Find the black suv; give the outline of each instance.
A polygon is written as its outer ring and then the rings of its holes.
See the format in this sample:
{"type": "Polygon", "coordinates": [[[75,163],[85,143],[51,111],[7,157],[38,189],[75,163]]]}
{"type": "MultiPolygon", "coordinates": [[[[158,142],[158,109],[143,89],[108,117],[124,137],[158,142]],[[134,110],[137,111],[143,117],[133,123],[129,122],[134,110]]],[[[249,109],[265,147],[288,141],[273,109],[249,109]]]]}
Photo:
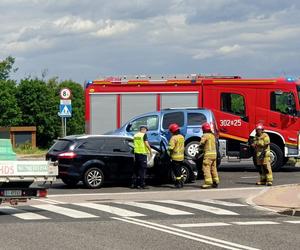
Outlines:
{"type": "MultiPolygon", "coordinates": [[[[87,188],[98,188],[102,186],[104,182],[112,182],[132,178],[134,161],[133,146],[133,140],[131,137],[111,135],[82,135],[80,136],[68,136],[57,140],[46,155],[46,160],[58,161],[59,171],[59,176],[66,185],[70,186],[74,186],[81,180],[87,188]]],[[[147,168],[147,177],[153,177],[160,180],[166,180],[170,181],[174,174],[172,174],[166,149],[162,143],[160,148],[153,147],[155,155],[154,163],[152,167],[147,168]]],[[[182,169],[185,182],[194,181],[197,176],[197,167],[194,161],[190,159],[185,159],[182,169]]]]}

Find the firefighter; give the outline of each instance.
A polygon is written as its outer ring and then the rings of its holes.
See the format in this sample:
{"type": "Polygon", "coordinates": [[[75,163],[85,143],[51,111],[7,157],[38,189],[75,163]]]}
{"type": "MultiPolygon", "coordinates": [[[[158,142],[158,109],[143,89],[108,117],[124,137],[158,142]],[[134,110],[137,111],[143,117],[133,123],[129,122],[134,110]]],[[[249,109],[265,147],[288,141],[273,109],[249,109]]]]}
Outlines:
{"type": "Polygon", "coordinates": [[[264,128],[263,124],[259,123],[256,127],[256,133],[252,146],[255,150],[256,162],[259,167],[260,179],[261,180],[256,183],[258,185],[263,185],[272,186],[273,178],[271,165],[270,152],[270,139],[267,133],[264,132],[264,128]]]}
{"type": "Polygon", "coordinates": [[[183,135],[180,134],[180,129],[178,125],[179,124],[174,123],[169,125],[169,130],[172,134],[172,136],[169,142],[168,150],[171,158],[171,162],[172,170],[175,176],[175,187],[178,188],[182,188],[183,186],[183,177],[182,172],[181,170],[184,158],[184,139],[183,135]]]}
{"type": "Polygon", "coordinates": [[[211,127],[209,123],[204,123],[202,126],[203,134],[199,146],[199,151],[203,151],[203,161],[202,168],[204,176],[204,184],[200,187],[204,189],[213,188],[217,188],[219,183],[219,179],[216,165],[217,159],[216,144],[216,140],[215,136],[212,132],[211,127]]]}
{"type": "Polygon", "coordinates": [[[135,160],[133,177],[132,188],[145,188],[145,176],[147,165],[147,156],[149,153],[151,157],[152,155],[151,148],[148,141],[147,134],[146,134],[148,130],[147,126],[143,125],[140,126],[140,131],[134,135],[134,148],[135,160]]]}

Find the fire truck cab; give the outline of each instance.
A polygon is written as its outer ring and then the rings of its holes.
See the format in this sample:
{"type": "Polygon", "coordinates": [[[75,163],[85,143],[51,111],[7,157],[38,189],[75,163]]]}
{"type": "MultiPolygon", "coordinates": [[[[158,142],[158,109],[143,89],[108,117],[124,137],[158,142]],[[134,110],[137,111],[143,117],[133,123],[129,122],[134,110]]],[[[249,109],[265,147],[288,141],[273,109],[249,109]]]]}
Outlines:
{"type": "Polygon", "coordinates": [[[207,108],[213,111],[216,118],[220,136],[220,147],[226,148],[225,156],[235,156],[239,158],[249,158],[253,155],[249,149],[249,142],[255,135],[255,127],[257,123],[264,123],[265,131],[269,134],[271,141],[271,157],[273,170],[278,170],[286,163],[289,157],[300,158],[300,81],[290,78],[258,79],[244,79],[238,76],[206,76],[193,74],[182,76],[162,76],[154,78],[153,76],[127,76],[108,78],[87,82],[85,86],[86,110],[86,133],[99,134],[116,129],[136,115],[148,112],[157,111],[167,108],[188,107],[207,108]]]}

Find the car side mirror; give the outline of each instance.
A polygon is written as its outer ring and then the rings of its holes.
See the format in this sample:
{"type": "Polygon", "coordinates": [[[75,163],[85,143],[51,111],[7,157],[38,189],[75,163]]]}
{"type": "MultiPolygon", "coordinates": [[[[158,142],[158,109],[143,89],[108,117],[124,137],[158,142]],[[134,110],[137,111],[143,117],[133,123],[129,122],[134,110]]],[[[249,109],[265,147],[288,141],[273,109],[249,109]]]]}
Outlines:
{"type": "Polygon", "coordinates": [[[287,100],[288,104],[289,107],[293,106],[293,99],[294,101],[293,95],[294,94],[290,93],[289,92],[287,100]]]}
{"type": "Polygon", "coordinates": [[[300,112],[296,110],[292,107],[289,106],[287,109],[287,113],[292,116],[296,116],[294,117],[299,116],[299,114],[300,112]]]}
{"type": "Polygon", "coordinates": [[[242,119],[242,120],[246,122],[249,122],[249,117],[248,116],[244,116],[240,118],[242,119]]]}

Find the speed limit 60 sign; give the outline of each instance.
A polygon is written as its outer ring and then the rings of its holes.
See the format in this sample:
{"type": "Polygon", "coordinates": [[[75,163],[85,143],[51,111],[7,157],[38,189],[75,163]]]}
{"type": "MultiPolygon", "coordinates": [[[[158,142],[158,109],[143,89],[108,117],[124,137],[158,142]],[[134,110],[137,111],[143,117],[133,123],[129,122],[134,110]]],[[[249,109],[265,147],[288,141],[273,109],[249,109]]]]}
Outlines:
{"type": "Polygon", "coordinates": [[[64,88],[60,90],[60,95],[61,99],[70,99],[71,95],[71,90],[68,88],[64,88]]]}

